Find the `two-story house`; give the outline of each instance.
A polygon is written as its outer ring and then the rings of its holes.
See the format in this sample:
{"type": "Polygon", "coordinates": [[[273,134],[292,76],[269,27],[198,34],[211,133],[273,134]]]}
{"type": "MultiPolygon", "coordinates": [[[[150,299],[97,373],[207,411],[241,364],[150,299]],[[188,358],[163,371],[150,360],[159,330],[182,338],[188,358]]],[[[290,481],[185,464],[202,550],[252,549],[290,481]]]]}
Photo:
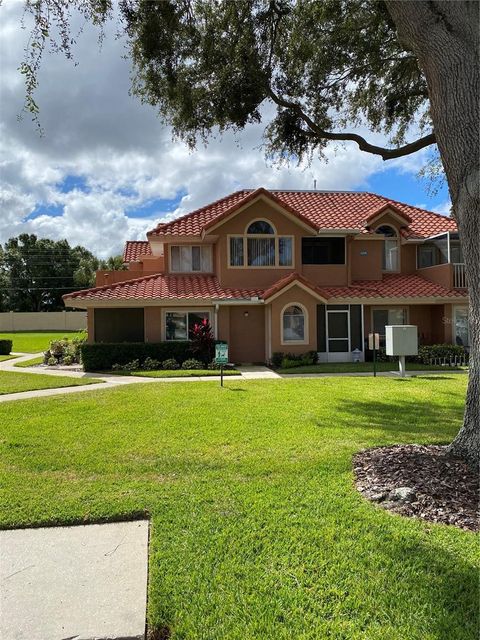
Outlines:
{"type": "Polygon", "coordinates": [[[65,305],[88,310],[88,334],[90,342],[159,341],[186,340],[194,323],[207,317],[217,339],[228,341],[231,362],[266,362],[275,351],[300,353],[316,349],[321,361],[349,361],[355,348],[365,354],[366,338],[372,330],[384,337],[386,324],[417,324],[421,343],[456,343],[468,346],[468,298],[462,254],[455,220],[367,192],[277,191],[260,189],[239,191],[170,222],[161,223],[147,234],[147,240],[126,242],[124,258],[129,270],[97,273],[97,287],[64,295],[65,305]]]}

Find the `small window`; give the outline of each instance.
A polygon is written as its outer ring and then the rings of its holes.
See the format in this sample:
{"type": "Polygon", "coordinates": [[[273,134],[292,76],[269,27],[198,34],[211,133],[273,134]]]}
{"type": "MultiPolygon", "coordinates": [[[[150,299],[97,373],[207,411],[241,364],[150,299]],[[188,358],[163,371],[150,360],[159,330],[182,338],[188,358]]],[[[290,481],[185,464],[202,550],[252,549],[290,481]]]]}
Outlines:
{"type": "Polygon", "coordinates": [[[210,245],[180,245],[171,247],[171,271],[180,273],[197,272],[212,272],[212,250],[210,245]]]}
{"type": "Polygon", "coordinates": [[[305,342],[305,315],[303,309],[297,305],[293,305],[286,308],[283,313],[282,327],[283,331],[283,342],[305,342]]]}
{"type": "Polygon", "coordinates": [[[291,237],[280,237],[278,241],[279,245],[279,266],[292,266],[293,262],[293,243],[291,237]]]}
{"type": "Polygon", "coordinates": [[[230,237],[230,266],[244,266],[244,248],[243,237],[230,237]]]}
{"type": "Polygon", "coordinates": [[[376,233],[384,236],[384,247],[382,261],[382,269],[385,271],[398,271],[399,267],[399,243],[397,234],[394,228],[388,225],[384,225],[377,228],[376,233]]]}
{"type": "Polygon", "coordinates": [[[307,265],[345,264],[345,239],[342,237],[304,237],[302,240],[302,264],[307,265]]]}
{"type": "Polygon", "coordinates": [[[205,319],[209,320],[210,312],[200,312],[192,311],[190,312],[167,312],[165,315],[165,337],[167,341],[184,341],[188,340],[195,324],[199,324],[205,319]]]}
{"type": "Polygon", "coordinates": [[[247,234],[259,234],[263,235],[266,234],[270,235],[274,235],[275,231],[270,223],[264,220],[259,220],[252,222],[249,226],[247,230],[247,234]]]}

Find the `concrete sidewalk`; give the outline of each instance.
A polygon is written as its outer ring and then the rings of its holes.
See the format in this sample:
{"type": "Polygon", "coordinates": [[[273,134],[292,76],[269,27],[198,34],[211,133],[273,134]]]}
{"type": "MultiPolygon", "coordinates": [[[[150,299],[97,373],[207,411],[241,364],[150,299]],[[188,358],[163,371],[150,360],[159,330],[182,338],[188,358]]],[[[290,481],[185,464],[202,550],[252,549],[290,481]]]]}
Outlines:
{"type": "Polygon", "coordinates": [[[137,640],[145,637],[148,560],[148,520],[94,525],[0,531],[0,639],[5,640],[78,640],[107,639],[137,640]]]}

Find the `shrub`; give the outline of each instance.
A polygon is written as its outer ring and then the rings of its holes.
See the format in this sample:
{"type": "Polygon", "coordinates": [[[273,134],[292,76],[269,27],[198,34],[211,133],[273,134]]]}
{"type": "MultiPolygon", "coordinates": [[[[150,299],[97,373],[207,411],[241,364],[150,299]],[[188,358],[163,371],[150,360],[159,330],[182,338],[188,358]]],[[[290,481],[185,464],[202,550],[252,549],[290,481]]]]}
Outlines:
{"type": "Polygon", "coordinates": [[[46,362],[47,365],[50,366],[54,366],[58,364],[58,361],[54,356],[50,356],[46,362]]]}
{"type": "Polygon", "coordinates": [[[175,359],[171,358],[163,361],[161,367],[162,365],[162,369],[167,370],[178,370],[180,367],[179,363],[178,363],[175,359]]]}
{"type": "Polygon", "coordinates": [[[44,363],[48,364],[49,359],[53,357],[56,359],[56,364],[60,364],[69,365],[79,363],[81,362],[81,353],[80,348],[86,338],[84,337],[76,337],[71,340],[65,337],[64,339],[51,341],[49,349],[44,354],[44,363]]]}
{"type": "Polygon", "coordinates": [[[316,351],[309,351],[302,354],[298,354],[277,352],[272,355],[272,365],[276,368],[291,368],[299,366],[306,366],[316,364],[318,359],[318,355],[316,351]]]}
{"type": "Polygon", "coordinates": [[[191,350],[192,354],[202,361],[205,367],[213,359],[215,342],[210,324],[208,319],[204,318],[201,323],[196,323],[190,332],[191,344],[191,350]]]}
{"type": "Polygon", "coordinates": [[[271,359],[271,363],[274,368],[280,368],[282,364],[282,362],[285,357],[285,353],[283,352],[274,352],[272,355],[271,359]]]}
{"type": "Polygon", "coordinates": [[[121,364],[116,363],[112,366],[112,370],[119,371],[136,371],[140,369],[140,363],[138,359],[136,359],[127,363],[121,364]]]}
{"type": "Polygon", "coordinates": [[[438,344],[434,345],[427,345],[419,347],[418,355],[415,360],[423,364],[430,364],[432,360],[440,358],[441,359],[445,358],[448,362],[450,359],[454,360],[455,358],[459,359],[464,357],[466,353],[464,347],[452,344],[438,344]]]}
{"type": "Polygon", "coordinates": [[[0,355],[9,355],[12,349],[12,340],[5,339],[1,339],[3,340],[0,340],[0,355]]]}
{"type": "Polygon", "coordinates": [[[142,369],[147,370],[157,370],[161,368],[161,363],[159,360],[149,357],[147,357],[143,363],[142,365],[142,369]]]}
{"type": "Polygon", "coordinates": [[[80,347],[84,369],[87,371],[98,371],[111,369],[113,364],[126,364],[137,358],[142,365],[148,357],[162,362],[167,359],[174,359],[180,364],[190,356],[190,343],[186,341],[180,342],[173,342],[149,343],[100,343],[90,344],[84,343],[80,347]]]}
{"type": "Polygon", "coordinates": [[[184,361],[181,367],[184,370],[197,370],[202,369],[204,368],[204,364],[198,360],[193,358],[191,358],[184,361]]]}
{"type": "MultiPolygon", "coordinates": [[[[214,361],[213,361],[208,364],[207,369],[212,370],[218,370],[218,372],[221,368],[221,365],[219,364],[214,361]]],[[[231,363],[228,363],[223,365],[223,369],[226,370],[233,370],[235,369],[235,365],[231,363]]]]}

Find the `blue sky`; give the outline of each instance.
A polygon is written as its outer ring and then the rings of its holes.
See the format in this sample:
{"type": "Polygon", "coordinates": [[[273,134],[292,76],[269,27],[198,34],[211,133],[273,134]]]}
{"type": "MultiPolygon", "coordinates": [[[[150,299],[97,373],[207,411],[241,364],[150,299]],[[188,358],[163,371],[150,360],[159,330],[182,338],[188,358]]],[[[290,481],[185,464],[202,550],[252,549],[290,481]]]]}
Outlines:
{"type": "MultiPolygon", "coordinates": [[[[366,190],[443,213],[449,212],[449,200],[445,184],[434,194],[428,192],[428,182],[416,175],[431,155],[426,149],[412,156],[385,163],[378,157],[363,153],[352,143],[325,149],[328,163],[315,158],[298,166],[283,167],[268,165],[261,149],[263,131],[273,107],[265,104],[264,122],[248,126],[241,134],[226,133],[191,152],[182,141],[172,139],[172,131],[160,122],[154,110],[129,94],[131,66],[123,56],[123,43],[114,37],[113,24],[108,27],[102,49],[98,47],[97,32],[90,25],[86,26],[75,47],[75,64],[59,55],[46,53],[43,59],[36,98],[45,135],[41,137],[28,117],[20,118],[24,97],[23,79],[18,71],[29,30],[19,29],[22,2],[3,3],[0,27],[0,93],[2,104],[0,115],[0,243],[24,231],[51,238],[67,238],[72,245],[82,244],[101,257],[119,253],[127,239],[139,239],[160,220],[179,216],[241,188],[313,189],[314,179],[321,190],[366,190]]],[[[375,144],[388,144],[381,136],[362,130],[363,135],[375,144]]]]}

